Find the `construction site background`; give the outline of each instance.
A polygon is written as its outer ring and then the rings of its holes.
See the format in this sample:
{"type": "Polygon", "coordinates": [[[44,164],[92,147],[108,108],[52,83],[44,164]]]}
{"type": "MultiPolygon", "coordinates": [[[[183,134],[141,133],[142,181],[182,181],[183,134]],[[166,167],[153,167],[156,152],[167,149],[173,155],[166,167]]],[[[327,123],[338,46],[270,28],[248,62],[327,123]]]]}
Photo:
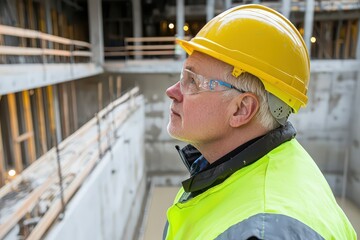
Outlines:
{"type": "Polygon", "coordinates": [[[297,130],[297,138],[314,159],[324,174],[339,202],[359,234],[360,228],[360,147],[359,107],[360,103],[360,42],[359,38],[360,0],[331,1],[305,0],[258,1],[172,0],[124,0],[120,1],[80,0],[0,0],[0,239],[160,239],[165,221],[166,211],[182,181],[188,175],[173,146],[183,144],[169,137],[166,131],[170,101],[164,93],[167,88],[178,81],[185,54],[175,43],[175,37],[191,39],[209,19],[232,6],[251,3],[259,3],[273,8],[288,17],[303,35],[311,56],[311,78],[308,95],[309,106],[290,118],[297,130]]]}

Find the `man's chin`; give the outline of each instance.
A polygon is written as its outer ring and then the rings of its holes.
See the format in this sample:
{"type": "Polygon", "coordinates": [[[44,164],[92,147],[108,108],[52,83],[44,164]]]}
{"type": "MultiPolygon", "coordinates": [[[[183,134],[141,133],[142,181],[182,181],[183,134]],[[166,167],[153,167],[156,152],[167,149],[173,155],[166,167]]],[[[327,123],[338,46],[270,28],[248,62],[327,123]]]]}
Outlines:
{"type": "Polygon", "coordinates": [[[182,135],[179,131],[179,130],[170,125],[170,122],[167,127],[167,131],[171,138],[181,141],[185,141],[185,140],[182,136],[182,135]]]}

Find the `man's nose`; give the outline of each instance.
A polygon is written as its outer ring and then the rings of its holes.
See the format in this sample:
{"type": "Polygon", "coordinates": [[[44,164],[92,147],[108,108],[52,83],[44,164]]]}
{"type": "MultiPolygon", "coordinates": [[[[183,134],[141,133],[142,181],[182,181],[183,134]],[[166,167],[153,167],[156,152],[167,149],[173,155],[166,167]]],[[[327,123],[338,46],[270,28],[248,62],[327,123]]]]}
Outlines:
{"type": "Polygon", "coordinates": [[[179,102],[181,102],[183,98],[183,94],[181,92],[180,85],[180,81],[178,81],[178,82],[167,89],[166,92],[167,96],[171,99],[175,100],[179,102]]]}

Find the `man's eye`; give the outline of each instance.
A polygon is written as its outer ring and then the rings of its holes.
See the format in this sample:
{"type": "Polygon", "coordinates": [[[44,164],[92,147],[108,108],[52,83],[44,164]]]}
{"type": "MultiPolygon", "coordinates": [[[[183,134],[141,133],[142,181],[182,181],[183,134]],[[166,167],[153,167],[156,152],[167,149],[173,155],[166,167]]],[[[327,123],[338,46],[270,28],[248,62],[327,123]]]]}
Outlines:
{"type": "Polygon", "coordinates": [[[195,78],[191,77],[188,82],[188,86],[189,90],[193,91],[194,92],[198,91],[199,90],[199,86],[195,78]]]}
{"type": "Polygon", "coordinates": [[[190,83],[191,84],[195,84],[196,86],[196,82],[194,78],[190,78],[189,84],[190,83]]]}

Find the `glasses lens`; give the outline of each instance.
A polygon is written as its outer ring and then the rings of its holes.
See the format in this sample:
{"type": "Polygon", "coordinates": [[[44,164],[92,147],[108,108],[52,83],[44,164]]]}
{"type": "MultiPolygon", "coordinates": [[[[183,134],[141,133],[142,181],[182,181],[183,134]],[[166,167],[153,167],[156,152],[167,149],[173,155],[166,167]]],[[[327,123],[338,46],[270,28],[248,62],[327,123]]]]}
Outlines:
{"type": "Polygon", "coordinates": [[[180,88],[182,93],[185,94],[186,89],[185,84],[185,82],[186,74],[184,70],[181,72],[180,81],[180,88]]]}
{"type": "Polygon", "coordinates": [[[194,94],[199,92],[199,86],[200,84],[198,79],[196,75],[189,70],[188,69],[184,69],[182,72],[180,81],[181,85],[181,90],[183,94],[194,94]]]}

